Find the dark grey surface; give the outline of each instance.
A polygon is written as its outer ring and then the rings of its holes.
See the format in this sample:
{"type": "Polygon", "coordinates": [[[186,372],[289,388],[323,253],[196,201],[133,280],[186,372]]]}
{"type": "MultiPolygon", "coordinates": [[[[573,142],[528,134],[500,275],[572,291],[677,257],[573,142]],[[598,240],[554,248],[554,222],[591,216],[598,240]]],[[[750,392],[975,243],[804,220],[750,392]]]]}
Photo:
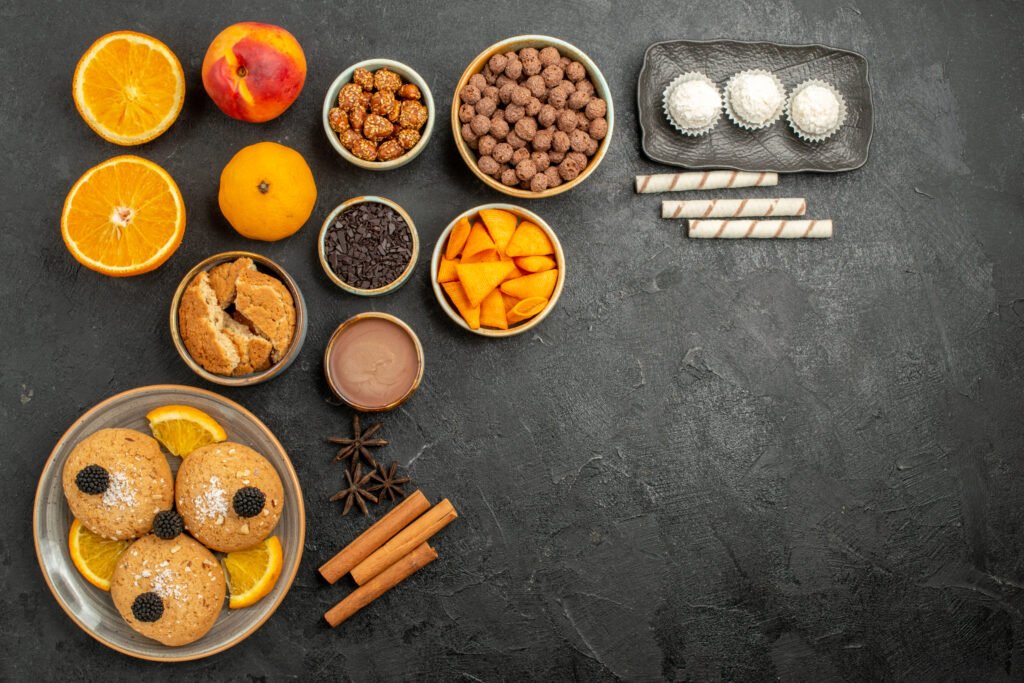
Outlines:
{"type": "Polygon", "coordinates": [[[503,4],[167,3],[53,5],[2,3],[1,140],[3,155],[2,418],[0,677],[17,680],[277,679],[629,680],[1020,680],[1024,674],[1024,477],[1024,292],[1022,208],[1022,8],[1018,2],[789,2],[596,3],[569,9],[542,2],[503,4]],[[252,248],[278,260],[299,280],[313,312],[306,349],[294,367],[269,385],[222,392],[259,414],[289,448],[304,484],[310,526],[303,568],[280,612],[243,645],[207,661],[162,668],[110,652],[77,629],[45,590],[32,549],[30,509],[36,477],[57,436],[88,406],[122,389],[158,382],[198,384],[170,346],[166,307],[178,279],[200,258],[228,248],[252,248]],[[316,224],[337,202],[360,193],[380,193],[405,205],[429,247],[450,217],[470,206],[501,198],[472,179],[442,122],[424,155],[402,170],[379,175],[346,166],[324,142],[318,116],[323,91],[342,68],[365,57],[387,56],[411,63],[428,79],[441,107],[466,63],[488,43],[527,30],[552,32],[584,48],[604,70],[619,106],[616,139],[598,172],[573,193],[528,205],[558,228],[570,264],[565,294],[536,334],[495,342],[464,334],[445,318],[428,288],[425,253],[414,279],[395,295],[372,302],[341,295],[320,271],[314,253],[316,224]],[[862,170],[832,176],[798,175],[752,196],[807,196],[813,216],[836,220],[836,238],[809,242],[688,242],[679,224],[658,219],[658,198],[633,195],[632,176],[662,169],[641,158],[633,101],[643,50],[658,39],[721,37],[824,43],[863,52],[871,61],[876,113],[872,157],[862,170]],[[342,478],[323,436],[346,431],[350,413],[328,399],[319,354],[337,322],[368,308],[396,313],[417,329],[429,358],[425,383],[412,402],[386,419],[389,451],[432,497],[450,496],[462,516],[437,539],[440,560],[336,632],[324,627],[320,615],[347,590],[323,585],[314,568],[366,525],[326,502],[342,478]],[[74,63],[93,39],[117,28],[134,28],[163,38],[181,58],[189,79],[185,112],[167,134],[137,151],[173,173],[188,204],[189,226],[181,250],[154,275],[111,280],[77,267],[59,241],[58,218],[65,192],[84,169],[123,151],[99,140],[76,115],[69,92],[74,63]],[[255,18],[280,23],[296,33],[310,60],[309,80],[297,106],[272,123],[250,126],[223,117],[201,90],[198,67],[210,38],[232,21],[255,18]],[[237,148],[272,139],[298,148],[311,162],[320,191],[313,222],[284,243],[258,245],[233,235],[215,207],[218,173],[237,148]]]}
{"type": "Polygon", "coordinates": [[[839,172],[857,169],[867,161],[871,141],[873,112],[867,59],[858,53],[823,45],[789,45],[767,42],[677,40],[655,43],[646,50],[637,86],[637,117],[642,136],[641,143],[645,155],[654,162],[696,169],[732,169],[749,171],[804,172],[839,172]],[[700,72],[716,83],[722,96],[730,79],[740,71],[761,70],[773,73],[786,89],[787,97],[802,83],[814,79],[831,84],[844,98],[846,114],[842,127],[826,140],[816,143],[801,140],[792,130],[785,113],[771,125],[759,130],[748,130],[735,125],[723,111],[714,129],[700,136],[684,136],[670,122],[665,112],[665,91],[683,73],[700,72]]]}

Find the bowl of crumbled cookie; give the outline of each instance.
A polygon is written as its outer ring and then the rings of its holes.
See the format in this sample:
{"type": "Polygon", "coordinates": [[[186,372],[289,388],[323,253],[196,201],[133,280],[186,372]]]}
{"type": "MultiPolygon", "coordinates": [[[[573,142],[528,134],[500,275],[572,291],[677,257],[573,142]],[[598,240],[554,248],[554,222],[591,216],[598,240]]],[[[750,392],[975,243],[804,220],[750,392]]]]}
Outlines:
{"type": "Polygon", "coordinates": [[[207,381],[224,386],[248,386],[272,379],[288,368],[298,355],[306,337],[307,323],[306,304],[295,280],[279,265],[270,259],[252,252],[232,251],[216,254],[203,260],[185,275],[173,296],[170,313],[171,336],[178,353],[191,370],[207,381]]]}
{"type": "Polygon", "coordinates": [[[400,62],[380,58],[366,60],[353,65],[341,73],[328,89],[323,105],[323,127],[328,141],[341,157],[359,167],[376,171],[391,170],[407,164],[423,151],[431,135],[435,110],[431,92],[425,80],[412,68],[400,62]]]}

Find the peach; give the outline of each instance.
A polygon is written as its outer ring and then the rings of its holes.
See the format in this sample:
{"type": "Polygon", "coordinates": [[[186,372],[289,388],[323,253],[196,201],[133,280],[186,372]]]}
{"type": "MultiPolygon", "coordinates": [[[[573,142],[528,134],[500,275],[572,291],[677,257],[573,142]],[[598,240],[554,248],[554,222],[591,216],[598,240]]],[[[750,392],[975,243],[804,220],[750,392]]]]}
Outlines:
{"type": "Polygon", "coordinates": [[[307,69],[306,59],[300,45],[291,33],[281,27],[257,22],[242,22],[230,26],[222,31],[209,46],[202,65],[202,77],[205,90],[218,107],[230,117],[249,122],[264,122],[279,116],[297,99],[304,85],[307,69]]]}

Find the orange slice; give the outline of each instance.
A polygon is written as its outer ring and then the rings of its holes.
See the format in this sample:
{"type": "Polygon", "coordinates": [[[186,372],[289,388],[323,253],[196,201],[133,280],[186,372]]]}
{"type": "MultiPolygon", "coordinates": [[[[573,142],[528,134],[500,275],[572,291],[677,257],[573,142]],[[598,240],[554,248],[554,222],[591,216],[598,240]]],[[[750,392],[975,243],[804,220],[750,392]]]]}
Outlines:
{"type": "Polygon", "coordinates": [[[185,405],[167,405],[155,409],[146,414],[152,435],[173,455],[184,457],[201,446],[225,441],[227,437],[225,430],[215,419],[199,409],[185,405]]]}
{"type": "Polygon", "coordinates": [[[169,128],[179,115],[184,101],[185,81],[182,67],[174,53],[162,42],[147,35],[131,31],[119,31],[105,35],[92,44],[78,62],[73,78],[73,96],[76,107],[87,124],[104,139],[113,143],[126,146],[141,144],[157,137],[169,128]]]}
{"type": "Polygon", "coordinates": [[[87,581],[101,590],[109,591],[111,578],[119,558],[132,542],[131,540],[112,540],[104,538],[86,529],[76,518],[72,523],[69,535],[69,552],[74,565],[87,581]]]}
{"type": "Polygon", "coordinates": [[[61,218],[61,229],[65,244],[75,259],[86,267],[104,274],[117,277],[131,276],[151,271],[165,262],[179,246],[185,230],[185,208],[178,185],[165,170],[156,164],[136,156],[125,155],[112,158],[88,170],[74,185],[66,198],[61,218]]]}
{"type": "Polygon", "coordinates": [[[263,598],[272,590],[280,575],[283,563],[283,551],[278,537],[271,536],[258,545],[250,549],[228,553],[223,561],[227,575],[230,593],[229,607],[234,609],[251,606],[263,598]]]}

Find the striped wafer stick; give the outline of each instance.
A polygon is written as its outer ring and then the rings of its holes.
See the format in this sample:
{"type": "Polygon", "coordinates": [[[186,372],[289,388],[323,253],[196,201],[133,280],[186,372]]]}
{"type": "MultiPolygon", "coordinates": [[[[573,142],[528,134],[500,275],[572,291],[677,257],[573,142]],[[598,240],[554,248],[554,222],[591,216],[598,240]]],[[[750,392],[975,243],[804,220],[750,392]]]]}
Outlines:
{"type": "Polygon", "coordinates": [[[662,201],[662,218],[724,218],[790,216],[803,216],[806,212],[806,200],[802,198],[750,198],[746,199],[724,199],[669,201],[662,201]]]}
{"type": "Polygon", "coordinates": [[[690,219],[688,234],[690,238],[719,238],[723,239],[770,238],[792,239],[799,238],[831,238],[833,232],[831,220],[701,220],[690,219]]]}
{"type": "Polygon", "coordinates": [[[718,189],[748,187],[773,186],[778,185],[778,174],[773,172],[748,172],[721,170],[717,171],[704,171],[636,176],[636,193],[645,193],[718,189]]]}

